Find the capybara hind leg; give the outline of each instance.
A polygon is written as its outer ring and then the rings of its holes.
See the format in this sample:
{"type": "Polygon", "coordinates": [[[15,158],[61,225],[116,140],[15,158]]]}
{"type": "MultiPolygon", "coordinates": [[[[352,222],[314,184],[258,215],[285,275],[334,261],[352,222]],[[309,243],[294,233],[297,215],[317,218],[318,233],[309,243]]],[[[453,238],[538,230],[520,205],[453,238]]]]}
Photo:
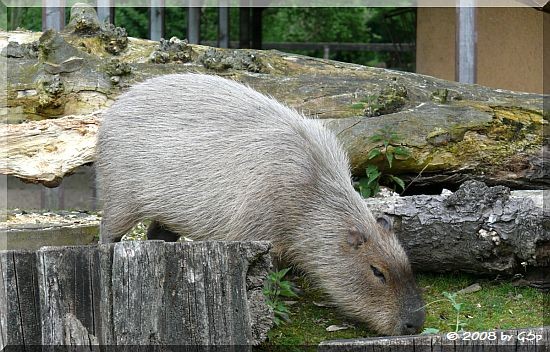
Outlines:
{"type": "Polygon", "coordinates": [[[100,243],[110,243],[119,242],[124,234],[130,230],[134,226],[134,222],[129,219],[124,219],[122,222],[121,219],[117,219],[116,221],[111,217],[104,214],[100,226],[100,243]]]}
{"type": "Polygon", "coordinates": [[[157,221],[152,221],[148,228],[147,233],[147,239],[152,240],[162,240],[166,242],[173,242],[177,241],[180,235],[167,229],[166,227],[157,221]]]}

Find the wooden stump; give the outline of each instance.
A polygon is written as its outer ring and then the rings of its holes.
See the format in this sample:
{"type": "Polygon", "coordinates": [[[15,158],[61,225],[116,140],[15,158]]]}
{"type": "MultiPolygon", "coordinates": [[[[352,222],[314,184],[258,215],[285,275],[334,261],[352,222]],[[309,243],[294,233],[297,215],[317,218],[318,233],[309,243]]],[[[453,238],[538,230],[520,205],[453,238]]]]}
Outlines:
{"type": "Polygon", "coordinates": [[[261,291],[263,282],[271,265],[269,254],[270,244],[265,242],[211,242],[167,243],[160,241],[132,241],[106,245],[63,247],[44,247],[36,252],[12,251],[0,251],[0,304],[9,308],[0,313],[0,349],[8,345],[195,345],[255,345],[264,340],[272,322],[272,313],[266,305],[261,291]]]}

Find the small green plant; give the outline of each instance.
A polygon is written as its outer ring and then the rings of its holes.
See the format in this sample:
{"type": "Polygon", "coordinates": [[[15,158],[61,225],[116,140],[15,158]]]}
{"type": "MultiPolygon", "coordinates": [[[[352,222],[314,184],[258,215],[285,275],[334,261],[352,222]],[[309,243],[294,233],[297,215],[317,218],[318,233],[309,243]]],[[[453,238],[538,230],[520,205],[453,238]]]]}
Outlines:
{"type": "MultiPolygon", "coordinates": [[[[370,160],[381,157],[385,161],[386,161],[390,170],[393,166],[394,159],[406,159],[410,156],[410,152],[407,148],[400,145],[400,138],[398,134],[389,127],[385,126],[377,131],[378,132],[369,138],[370,141],[379,145],[371,150],[366,157],[370,160]]],[[[374,196],[379,192],[381,182],[392,184],[404,190],[405,186],[404,181],[400,178],[386,172],[384,166],[381,170],[375,165],[371,164],[366,167],[366,177],[360,179],[358,188],[361,195],[366,198],[374,196]]]]}
{"type": "MultiPolygon", "coordinates": [[[[447,301],[451,304],[453,308],[456,313],[456,321],[449,324],[453,326],[456,332],[462,331],[467,324],[465,321],[460,320],[460,314],[462,309],[463,303],[458,303],[456,299],[457,293],[450,293],[445,291],[441,294],[446,298],[434,301],[433,301],[425,305],[424,308],[434,303],[443,301],[447,301]]],[[[439,333],[439,329],[435,328],[425,328],[421,334],[435,334],[439,333]]]]}
{"type": "Polygon", "coordinates": [[[274,272],[270,272],[264,285],[263,292],[267,299],[267,304],[274,310],[274,321],[277,326],[281,325],[284,322],[288,322],[290,321],[288,309],[282,299],[282,297],[292,298],[297,296],[292,289],[292,283],[283,279],[290,269],[289,268],[274,272]]]}

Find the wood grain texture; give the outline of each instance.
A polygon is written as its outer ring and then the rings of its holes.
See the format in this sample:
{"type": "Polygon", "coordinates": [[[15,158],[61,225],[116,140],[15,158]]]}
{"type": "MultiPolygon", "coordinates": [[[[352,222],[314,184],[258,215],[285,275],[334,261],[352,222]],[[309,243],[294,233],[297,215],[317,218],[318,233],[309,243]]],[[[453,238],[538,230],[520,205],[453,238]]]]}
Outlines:
{"type": "Polygon", "coordinates": [[[4,251],[0,253],[3,277],[0,295],[0,303],[7,303],[7,314],[0,315],[0,341],[4,345],[18,345],[41,344],[50,346],[65,345],[254,345],[264,340],[271,325],[271,311],[266,307],[260,286],[248,285],[248,280],[262,283],[270,267],[269,244],[262,242],[213,242],[167,243],[160,241],[130,241],[106,245],[63,247],[44,247],[36,252],[4,251]],[[24,286],[15,280],[24,274],[24,286]],[[25,261],[25,266],[18,271],[13,269],[25,261]],[[29,281],[29,273],[34,272],[34,279],[29,281]],[[29,297],[28,290],[36,294],[29,297]],[[256,304],[264,307],[256,310],[256,304]]]}

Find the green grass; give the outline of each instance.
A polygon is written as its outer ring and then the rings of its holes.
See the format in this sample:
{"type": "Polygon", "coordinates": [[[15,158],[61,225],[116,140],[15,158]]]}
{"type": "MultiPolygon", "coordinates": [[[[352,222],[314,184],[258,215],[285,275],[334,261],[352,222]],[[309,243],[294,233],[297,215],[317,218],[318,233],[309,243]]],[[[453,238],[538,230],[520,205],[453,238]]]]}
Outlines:
{"type": "MultiPolygon", "coordinates": [[[[501,281],[481,280],[471,276],[463,275],[420,275],[418,281],[419,285],[424,291],[423,295],[426,303],[432,302],[443,298],[442,291],[455,292],[474,283],[479,283],[483,289],[475,293],[457,295],[457,302],[463,304],[459,320],[466,322],[465,330],[473,331],[543,326],[543,293],[535,289],[527,287],[516,287],[507,281],[501,281]]],[[[453,331],[456,317],[456,313],[448,301],[441,301],[430,305],[426,309],[427,316],[425,326],[439,329],[443,332],[453,331]]]]}
{"type": "MultiPolygon", "coordinates": [[[[418,284],[422,291],[426,303],[444,299],[442,292],[455,292],[474,283],[479,283],[483,289],[475,293],[457,295],[456,301],[463,304],[459,319],[467,323],[465,330],[470,331],[543,326],[543,293],[532,288],[524,287],[514,287],[510,282],[485,280],[466,275],[451,275],[424,274],[418,276],[418,284]]],[[[268,340],[262,347],[270,351],[270,345],[316,345],[323,340],[344,339],[377,336],[365,325],[352,322],[340,314],[336,308],[315,306],[314,302],[326,302],[326,298],[321,291],[311,288],[306,279],[298,278],[294,281],[306,292],[290,308],[292,322],[272,329],[268,335],[268,340]],[[348,329],[335,332],[326,332],[326,328],[331,325],[342,325],[346,323],[352,325],[348,329]]],[[[454,331],[456,313],[448,301],[444,300],[429,305],[426,309],[427,313],[425,327],[437,328],[442,332],[454,331]]]]}

